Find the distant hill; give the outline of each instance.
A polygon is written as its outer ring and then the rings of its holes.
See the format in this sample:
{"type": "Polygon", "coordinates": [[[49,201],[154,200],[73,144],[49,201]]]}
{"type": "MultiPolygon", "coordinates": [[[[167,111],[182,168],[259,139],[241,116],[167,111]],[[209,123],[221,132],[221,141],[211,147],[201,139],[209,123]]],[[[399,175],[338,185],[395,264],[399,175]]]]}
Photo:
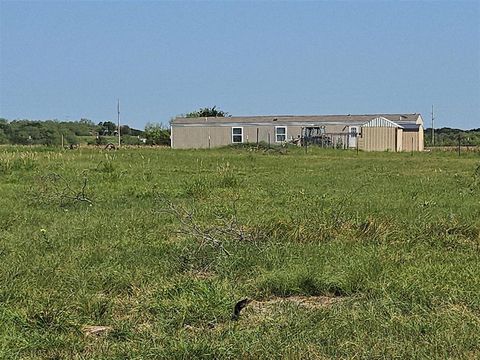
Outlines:
{"type": "MultiPolygon", "coordinates": [[[[435,146],[457,146],[460,138],[460,145],[465,145],[480,146],[480,128],[473,129],[469,130],[465,130],[446,127],[435,129],[435,146]]],[[[431,128],[426,128],[424,133],[425,135],[425,146],[432,146],[432,133],[431,128]]]]}
{"type": "MultiPolygon", "coordinates": [[[[0,144],[49,145],[62,145],[62,135],[64,145],[77,144],[82,142],[95,143],[103,143],[107,141],[106,137],[116,135],[117,127],[113,122],[101,122],[97,124],[87,119],[82,119],[78,121],[65,121],[49,120],[45,121],[21,120],[16,120],[10,121],[0,117],[0,144]]],[[[144,137],[144,131],[130,128],[128,125],[121,126],[122,142],[131,144],[140,143],[139,137],[144,137]]]]}

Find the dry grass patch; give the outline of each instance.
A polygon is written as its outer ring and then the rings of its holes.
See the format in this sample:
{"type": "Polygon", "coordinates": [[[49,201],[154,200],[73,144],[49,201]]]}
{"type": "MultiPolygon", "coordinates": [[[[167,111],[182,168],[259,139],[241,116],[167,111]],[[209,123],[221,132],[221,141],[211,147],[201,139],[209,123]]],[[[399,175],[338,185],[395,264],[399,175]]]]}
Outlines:
{"type": "Polygon", "coordinates": [[[246,308],[246,312],[253,313],[260,313],[274,311],[276,307],[287,305],[293,305],[305,309],[314,310],[327,307],[344,300],[345,297],[317,296],[290,296],[286,297],[274,297],[263,300],[252,300],[246,308]]]}
{"type": "Polygon", "coordinates": [[[97,336],[104,335],[111,331],[112,329],[112,327],[108,326],[99,326],[94,325],[90,326],[84,326],[82,329],[86,337],[87,336],[97,336]]]}
{"type": "Polygon", "coordinates": [[[216,274],[210,271],[206,270],[192,270],[188,272],[188,276],[193,279],[196,280],[206,280],[214,278],[216,275],[216,274]]]}
{"type": "MultiPolygon", "coordinates": [[[[238,317],[239,325],[243,323],[259,323],[276,317],[292,306],[300,310],[317,310],[329,307],[340,302],[344,301],[347,297],[317,296],[290,296],[286,297],[273,297],[262,300],[249,300],[247,304],[238,317]]],[[[196,334],[209,331],[221,332],[235,327],[237,322],[233,320],[219,323],[215,320],[197,326],[186,324],[182,329],[191,334],[196,334]]]]}

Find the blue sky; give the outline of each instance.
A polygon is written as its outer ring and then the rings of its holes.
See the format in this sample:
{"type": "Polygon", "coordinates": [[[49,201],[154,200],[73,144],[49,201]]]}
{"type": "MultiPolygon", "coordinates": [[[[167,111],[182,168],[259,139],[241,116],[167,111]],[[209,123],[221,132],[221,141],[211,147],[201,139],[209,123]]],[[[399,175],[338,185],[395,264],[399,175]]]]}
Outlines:
{"type": "Polygon", "coordinates": [[[233,115],[306,114],[421,113],[430,127],[431,104],[435,105],[438,126],[466,128],[480,127],[480,2],[441,1],[408,2],[376,1],[339,2],[335,1],[313,2],[127,2],[12,2],[0,1],[0,116],[11,120],[19,118],[73,120],[88,118],[96,122],[116,119],[116,99],[120,97],[122,122],[141,129],[147,122],[167,122],[176,115],[214,104],[233,115]]]}

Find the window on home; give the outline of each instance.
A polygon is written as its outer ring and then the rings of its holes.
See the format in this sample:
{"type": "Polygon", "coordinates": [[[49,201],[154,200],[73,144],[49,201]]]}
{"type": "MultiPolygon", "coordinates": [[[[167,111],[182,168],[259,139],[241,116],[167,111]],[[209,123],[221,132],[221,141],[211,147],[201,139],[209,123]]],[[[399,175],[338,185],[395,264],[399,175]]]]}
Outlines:
{"type": "Polygon", "coordinates": [[[276,142],[282,142],[286,141],[287,134],[287,130],[286,127],[277,127],[275,128],[276,142]]]}
{"type": "Polygon", "coordinates": [[[242,143],[243,141],[243,128],[239,127],[235,127],[233,128],[232,129],[232,143],[242,143]]]}

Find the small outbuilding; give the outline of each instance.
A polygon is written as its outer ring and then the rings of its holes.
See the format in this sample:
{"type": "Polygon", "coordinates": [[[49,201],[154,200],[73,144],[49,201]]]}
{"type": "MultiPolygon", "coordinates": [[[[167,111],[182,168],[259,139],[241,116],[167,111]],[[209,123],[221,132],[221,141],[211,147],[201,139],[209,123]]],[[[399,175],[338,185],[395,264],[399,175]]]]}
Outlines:
{"type": "Polygon", "coordinates": [[[171,147],[179,149],[202,148],[212,148],[233,144],[265,142],[271,144],[283,144],[289,142],[301,144],[305,139],[311,143],[315,143],[321,146],[347,149],[356,148],[366,151],[424,151],[424,135],[423,120],[420,114],[409,114],[334,115],[294,116],[253,116],[231,117],[210,117],[196,118],[176,117],[171,124],[171,147]]]}

